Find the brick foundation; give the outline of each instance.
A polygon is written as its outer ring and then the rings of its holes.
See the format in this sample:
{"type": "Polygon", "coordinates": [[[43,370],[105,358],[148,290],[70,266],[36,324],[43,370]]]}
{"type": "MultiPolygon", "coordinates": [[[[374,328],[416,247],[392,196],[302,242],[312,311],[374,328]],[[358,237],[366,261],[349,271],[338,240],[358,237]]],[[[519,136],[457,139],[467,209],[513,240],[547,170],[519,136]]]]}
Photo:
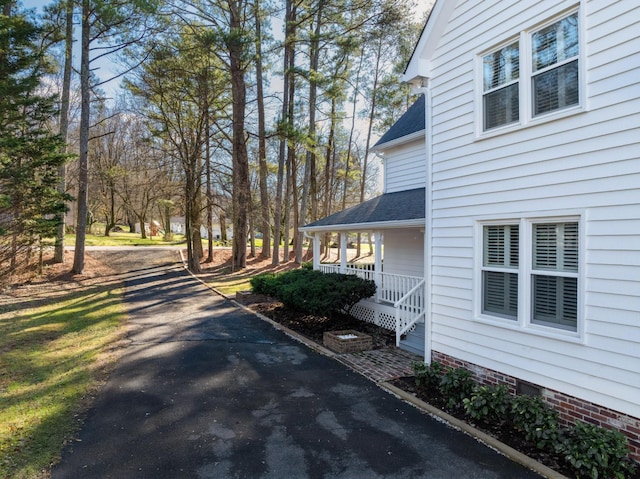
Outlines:
{"type": "MultiPolygon", "coordinates": [[[[574,424],[577,420],[594,424],[607,428],[619,430],[627,437],[632,459],[640,462],[640,419],[562,393],[539,386],[542,392],[542,396],[547,403],[559,412],[561,423],[565,426],[574,424]]],[[[478,383],[492,385],[505,384],[512,395],[516,393],[517,378],[512,377],[447,355],[433,350],[431,359],[443,365],[455,368],[462,367],[470,371],[478,383]]]]}

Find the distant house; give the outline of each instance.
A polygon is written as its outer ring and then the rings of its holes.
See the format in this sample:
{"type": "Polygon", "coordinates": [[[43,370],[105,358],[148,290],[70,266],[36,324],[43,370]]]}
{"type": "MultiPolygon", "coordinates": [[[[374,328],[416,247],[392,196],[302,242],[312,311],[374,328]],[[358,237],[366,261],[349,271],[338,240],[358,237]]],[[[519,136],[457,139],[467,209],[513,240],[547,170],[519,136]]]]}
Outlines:
{"type": "MultiPolygon", "coordinates": [[[[425,360],[468,367],[480,381],[505,383],[513,390],[539,394],[559,411],[566,422],[581,420],[619,429],[628,436],[636,460],[640,454],[640,5],[631,1],[610,2],[550,0],[531,2],[437,0],[406,70],[405,78],[423,97],[424,131],[408,132],[379,146],[385,157],[385,196],[423,189],[425,196],[423,225],[413,217],[406,226],[388,217],[371,225],[384,232],[384,270],[376,269],[379,279],[392,268],[419,277],[425,304],[417,302],[410,310],[420,315],[409,320],[424,324],[423,347],[425,360]],[[415,258],[423,232],[422,260],[415,258]],[[408,258],[401,247],[403,237],[408,258]]],[[[311,234],[333,226],[339,231],[367,229],[367,222],[356,216],[351,226],[325,218],[304,228],[311,234]]]]}
{"type": "MultiPolygon", "coordinates": [[[[179,234],[185,234],[185,217],[170,217],[170,226],[171,232],[179,234]]],[[[221,230],[219,224],[214,224],[212,228],[213,240],[221,240],[221,230]]],[[[201,225],[200,230],[200,234],[202,239],[208,239],[208,231],[205,225],[201,225]]],[[[233,237],[231,228],[227,228],[227,238],[230,239],[233,237]]]]}

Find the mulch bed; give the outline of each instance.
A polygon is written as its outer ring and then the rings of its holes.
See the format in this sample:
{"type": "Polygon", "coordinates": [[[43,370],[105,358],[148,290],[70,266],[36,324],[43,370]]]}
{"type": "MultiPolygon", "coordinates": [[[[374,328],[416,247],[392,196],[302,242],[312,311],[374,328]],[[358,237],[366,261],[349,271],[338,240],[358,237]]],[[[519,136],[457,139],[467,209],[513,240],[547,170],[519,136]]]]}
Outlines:
{"type": "Polygon", "coordinates": [[[274,301],[266,303],[255,303],[247,306],[253,310],[314,341],[319,344],[323,344],[323,333],[326,332],[352,329],[371,336],[374,349],[379,349],[395,345],[395,333],[371,323],[365,322],[344,314],[335,315],[331,317],[310,315],[293,311],[285,307],[279,302],[274,301]]]}

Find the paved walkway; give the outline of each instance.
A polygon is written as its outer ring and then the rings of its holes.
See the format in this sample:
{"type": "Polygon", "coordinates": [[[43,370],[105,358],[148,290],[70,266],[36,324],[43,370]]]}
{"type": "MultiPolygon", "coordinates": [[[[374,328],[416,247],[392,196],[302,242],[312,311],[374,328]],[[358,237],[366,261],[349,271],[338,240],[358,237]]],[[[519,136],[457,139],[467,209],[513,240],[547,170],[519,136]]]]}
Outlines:
{"type": "Polygon", "coordinates": [[[105,387],[98,396],[77,439],[64,448],[61,463],[52,469],[52,479],[131,478],[218,478],[328,478],[533,479],[539,476],[467,436],[431,418],[333,359],[311,349],[229,301],[219,297],[189,276],[168,252],[142,250],[125,252],[105,257],[112,265],[122,267],[126,281],[125,302],[129,317],[129,343],[105,387]]]}
{"type": "Polygon", "coordinates": [[[408,352],[394,347],[355,353],[337,354],[336,359],[373,381],[377,383],[394,379],[404,376],[409,376],[413,375],[413,369],[412,365],[423,360],[420,356],[408,352]]]}

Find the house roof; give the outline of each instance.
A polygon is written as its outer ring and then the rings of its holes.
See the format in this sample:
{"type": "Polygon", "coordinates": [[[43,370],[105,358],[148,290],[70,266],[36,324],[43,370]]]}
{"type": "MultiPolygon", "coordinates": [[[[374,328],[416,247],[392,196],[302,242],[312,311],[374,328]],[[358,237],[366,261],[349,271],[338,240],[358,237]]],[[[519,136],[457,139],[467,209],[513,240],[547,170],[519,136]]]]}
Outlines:
{"type": "Polygon", "coordinates": [[[374,146],[373,149],[380,149],[381,146],[391,143],[397,143],[397,140],[425,130],[425,96],[421,94],[418,98],[409,108],[392,126],[380,139],[374,146]]]}
{"type": "Polygon", "coordinates": [[[341,231],[359,229],[386,228],[406,226],[423,226],[425,222],[425,188],[416,189],[383,194],[370,200],[306,225],[300,229],[307,232],[324,231],[341,231]]]}

